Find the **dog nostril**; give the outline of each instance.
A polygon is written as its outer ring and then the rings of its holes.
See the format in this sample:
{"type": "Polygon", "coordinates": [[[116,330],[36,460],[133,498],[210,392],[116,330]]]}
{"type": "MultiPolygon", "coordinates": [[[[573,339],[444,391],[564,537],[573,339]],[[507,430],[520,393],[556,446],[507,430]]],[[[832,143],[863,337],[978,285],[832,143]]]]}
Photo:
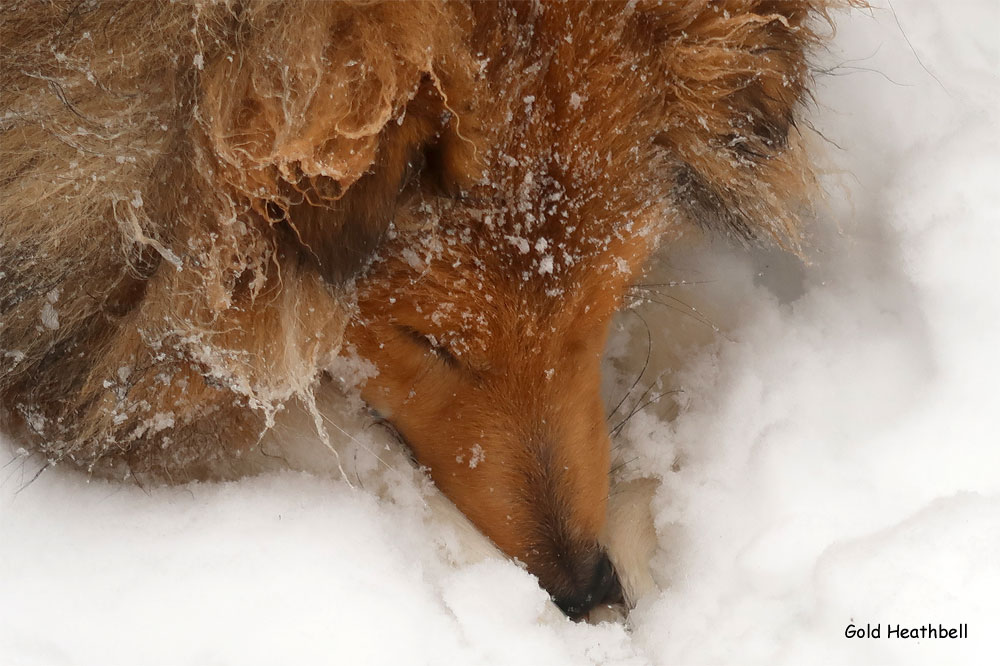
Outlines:
{"type": "Polygon", "coordinates": [[[569,617],[573,619],[580,619],[596,606],[603,603],[617,603],[622,601],[622,593],[619,580],[609,559],[606,554],[602,553],[594,568],[593,573],[587,585],[582,589],[571,594],[554,597],[554,601],[561,610],[569,617]]]}

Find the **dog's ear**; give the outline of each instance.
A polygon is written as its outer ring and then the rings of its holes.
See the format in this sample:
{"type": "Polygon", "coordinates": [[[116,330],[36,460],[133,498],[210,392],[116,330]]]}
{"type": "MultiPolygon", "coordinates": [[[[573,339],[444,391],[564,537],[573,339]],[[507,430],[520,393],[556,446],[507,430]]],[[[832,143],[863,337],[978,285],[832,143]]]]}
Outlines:
{"type": "Polygon", "coordinates": [[[677,208],[698,225],[723,231],[744,241],[767,237],[793,249],[797,245],[800,209],[812,191],[813,175],[801,149],[797,118],[808,95],[811,74],[807,59],[811,48],[819,41],[818,28],[824,24],[825,10],[838,0],[724,0],[708,3],[639,3],[625,34],[643,60],[656,92],[653,143],[661,149],[665,178],[677,208]]]}
{"type": "Polygon", "coordinates": [[[279,226],[281,235],[306,259],[317,262],[323,276],[338,283],[365,264],[391,219],[398,197],[421,160],[421,151],[438,137],[448,119],[439,78],[444,70],[437,54],[449,53],[458,23],[441,3],[389,3],[374,5],[332,2],[307,4],[281,3],[247,10],[237,18],[243,38],[238,53],[223,53],[205,66],[199,111],[221,184],[242,199],[262,222],[279,226]]]}

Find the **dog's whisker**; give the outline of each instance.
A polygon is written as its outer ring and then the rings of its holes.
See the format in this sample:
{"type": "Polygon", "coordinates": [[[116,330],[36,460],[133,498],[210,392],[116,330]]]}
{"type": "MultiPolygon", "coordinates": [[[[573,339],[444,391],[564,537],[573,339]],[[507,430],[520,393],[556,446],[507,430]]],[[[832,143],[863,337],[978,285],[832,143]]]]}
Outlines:
{"type": "Polygon", "coordinates": [[[892,4],[891,0],[887,0],[888,5],[893,16],[895,22],[900,32],[921,68],[936,81],[942,90],[949,96],[951,96],[950,92],[940,79],[924,64],[919,55],[902,26],[899,17],[892,4]]]}
{"type": "Polygon", "coordinates": [[[655,396],[648,401],[633,409],[624,419],[614,426],[611,432],[613,436],[618,434],[627,422],[639,412],[657,402],[662,398],[668,395],[683,393],[683,389],[676,389],[674,390],[664,392],[655,396]]]}
{"type": "Polygon", "coordinates": [[[607,416],[607,420],[610,420],[618,411],[638,384],[647,369],[651,357],[652,339],[651,330],[647,322],[644,317],[634,310],[627,310],[638,317],[644,325],[647,336],[647,349],[645,359],[641,371],[628,390],[615,407],[607,416]]]}
{"type": "Polygon", "coordinates": [[[668,369],[660,373],[649,385],[637,399],[633,404],[633,406],[643,401],[646,397],[652,391],[654,387],[659,387],[661,379],[666,374],[672,371],[668,369]]]}
{"type": "Polygon", "coordinates": [[[29,480],[21,485],[15,492],[15,496],[19,494],[26,489],[31,485],[40,477],[43,472],[52,467],[52,464],[47,462],[47,463],[42,465],[29,480]]]}
{"type": "Polygon", "coordinates": [[[629,464],[639,459],[639,456],[636,456],[613,467],[609,472],[609,474],[614,474],[629,464]]]}
{"type": "Polygon", "coordinates": [[[640,289],[663,288],[665,287],[670,288],[682,286],[686,286],[710,284],[716,283],[718,280],[699,280],[695,281],[689,280],[679,280],[660,283],[635,283],[629,286],[634,289],[640,289]]]}
{"type": "Polygon", "coordinates": [[[673,372],[673,368],[667,368],[658,374],[656,378],[652,381],[633,404],[634,405],[639,403],[648,395],[650,391],[659,386],[663,377],[669,373],[673,372]]]}
{"type": "MultiPolygon", "coordinates": [[[[391,465],[383,459],[366,445],[346,431],[337,424],[328,416],[321,413],[322,418],[340,432],[347,437],[359,447],[367,452],[388,469],[393,469],[391,465]]],[[[338,459],[339,461],[339,454],[334,450],[338,459]]]]}
{"type": "Polygon", "coordinates": [[[686,315],[695,321],[712,329],[713,333],[723,334],[721,328],[715,324],[695,308],[674,297],[671,297],[665,294],[659,294],[670,299],[678,302],[682,307],[647,297],[642,298],[642,302],[655,303],[682,314],[686,315]]]}

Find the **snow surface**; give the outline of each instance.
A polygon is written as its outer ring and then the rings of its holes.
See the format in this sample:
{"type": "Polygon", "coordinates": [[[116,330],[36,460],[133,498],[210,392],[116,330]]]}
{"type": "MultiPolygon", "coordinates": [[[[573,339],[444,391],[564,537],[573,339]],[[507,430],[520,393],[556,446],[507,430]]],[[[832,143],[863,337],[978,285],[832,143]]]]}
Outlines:
{"type": "MultiPolygon", "coordinates": [[[[653,330],[652,359],[641,389],[679,354],[684,366],[662,376],[655,392],[673,389],[681,410],[672,422],[667,399],[637,413],[616,437],[622,477],[661,477],[652,505],[659,542],[651,572],[660,589],[642,598],[626,623],[574,624],[559,617],[529,574],[490,553],[407,464],[386,433],[334,408],[332,419],[343,426],[341,456],[356,489],[326,474],[279,471],[234,483],[145,490],[86,479],[68,470],[48,471],[26,486],[36,466],[7,442],[0,451],[9,461],[0,477],[0,664],[733,664],[987,664],[1000,654],[1000,427],[995,375],[1000,367],[1000,45],[1000,5],[994,0],[894,0],[895,15],[886,8],[842,19],[812,122],[830,142],[829,209],[814,232],[810,265],[773,252],[716,247],[663,259],[658,271],[691,283],[663,290],[674,310],[651,303],[637,309],[653,330]],[[968,640],[847,639],[843,632],[849,623],[969,624],[968,640]],[[702,319],[722,330],[707,344],[702,319]]],[[[646,356],[646,332],[638,317],[625,312],[609,352],[607,391],[614,404],[646,356]]]]}

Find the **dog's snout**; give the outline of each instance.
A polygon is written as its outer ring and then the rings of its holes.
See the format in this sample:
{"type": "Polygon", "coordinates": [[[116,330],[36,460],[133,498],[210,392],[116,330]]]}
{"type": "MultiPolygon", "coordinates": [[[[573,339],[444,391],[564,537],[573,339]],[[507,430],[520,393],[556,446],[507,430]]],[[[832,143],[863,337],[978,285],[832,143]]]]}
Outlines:
{"type": "Polygon", "coordinates": [[[567,616],[573,619],[578,619],[584,616],[595,606],[605,603],[616,603],[622,601],[622,594],[620,584],[616,573],[607,555],[602,552],[597,560],[592,573],[579,588],[568,594],[554,596],[554,602],[567,616]]]}

